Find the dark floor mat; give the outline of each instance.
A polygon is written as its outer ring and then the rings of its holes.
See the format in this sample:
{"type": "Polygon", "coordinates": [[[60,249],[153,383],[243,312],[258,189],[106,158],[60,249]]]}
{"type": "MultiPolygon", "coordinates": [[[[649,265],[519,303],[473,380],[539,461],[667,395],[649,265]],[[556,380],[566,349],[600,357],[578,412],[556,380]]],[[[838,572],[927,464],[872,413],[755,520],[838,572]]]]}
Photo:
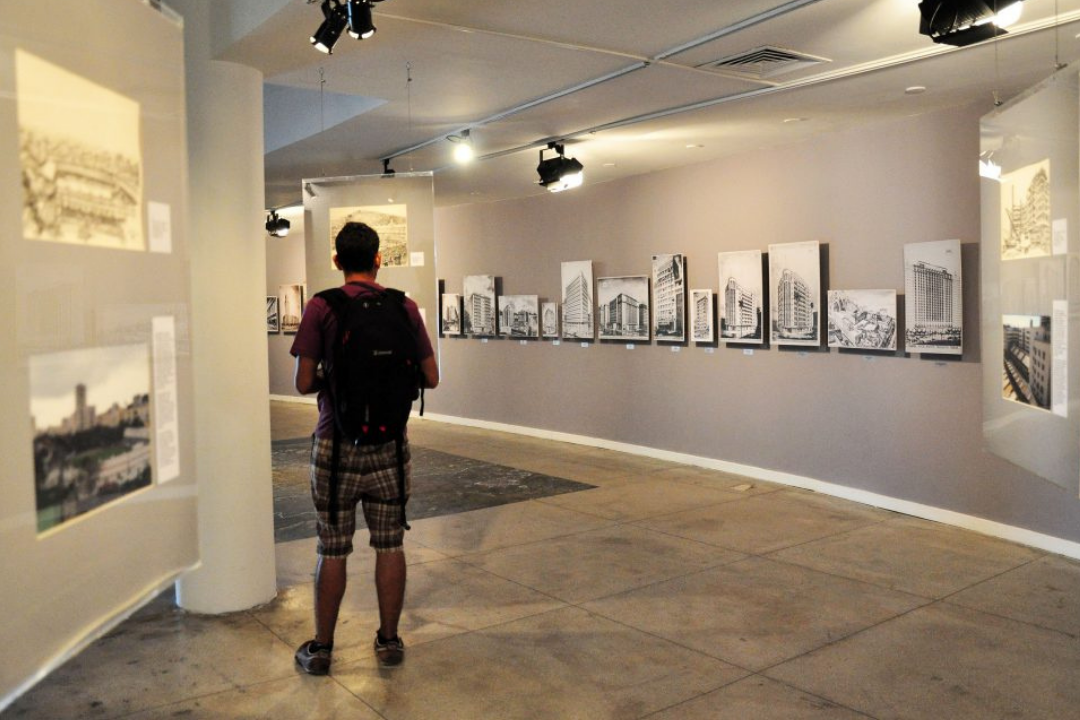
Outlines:
{"type": "MultiPolygon", "coordinates": [[[[592,485],[508,467],[415,446],[412,446],[412,496],[407,507],[409,520],[435,517],[593,488],[592,485]]],[[[316,536],[316,518],[311,498],[309,480],[310,438],[272,442],[275,527],[275,542],[282,542],[316,536]]],[[[364,527],[363,515],[357,512],[358,527],[364,527]]]]}

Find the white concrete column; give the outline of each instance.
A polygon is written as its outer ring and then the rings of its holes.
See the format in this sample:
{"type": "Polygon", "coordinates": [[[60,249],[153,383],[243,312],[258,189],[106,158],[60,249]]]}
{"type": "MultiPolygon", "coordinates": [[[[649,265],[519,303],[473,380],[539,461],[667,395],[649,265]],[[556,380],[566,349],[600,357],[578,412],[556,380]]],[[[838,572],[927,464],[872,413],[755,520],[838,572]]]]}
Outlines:
{"type": "Polygon", "coordinates": [[[262,74],[252,68],[211,60],[211,3],[207,0],[176,0],[170,4],[184,16],[187,94],[193,357],[196,425],[196,457],[201,565],[177,583],[177,601],[182,608],[201,613],[222,613],[246,609],[272,600],[276,594],[266,335],[262,324],[265,289],[265,271],[262,74]]]}

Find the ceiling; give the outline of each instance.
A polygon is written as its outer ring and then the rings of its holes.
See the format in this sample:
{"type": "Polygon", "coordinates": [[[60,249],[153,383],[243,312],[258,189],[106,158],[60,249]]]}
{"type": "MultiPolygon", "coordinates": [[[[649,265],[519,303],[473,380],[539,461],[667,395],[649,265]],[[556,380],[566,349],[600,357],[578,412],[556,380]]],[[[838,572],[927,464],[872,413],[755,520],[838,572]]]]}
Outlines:
{"type": "Polygon", "coordinates": [[[566,140],[566,153],[585,164],[585,183],[596,183],[796,141],[862,123],[898,118],[981,101],[1007,100],[1080,56],[1080,0],[1025,0],[1022,20],[998,41],[960,49],[937,45],[918,33],[918,0],[553,0],[526,3],[519,0],[386,0],[375,5],[376,36],[360,42],[343,35],[331,56],[316,52],[307,39],[323,18],[318,5],[301,0],[261,0],[243,22],[234,17],[255,2],[236,3],[217,57],[260,68],[267,84],[266,202],[269,208],[300,202],[303,178],[381,173],[385,157],[395,171],[434,171],[437,206],[494,201],[545,193],[535,182],[539,150],[550,140],[566,140]],[[746,77],[701,66],[764,45],[824,60],[767,78],[746,77]],[[478,159],[466,167],[454,165],[447,136],[469,128],[478,159]],[[917,95],[904,92],[913,85],[927,88],[917,95]]]}

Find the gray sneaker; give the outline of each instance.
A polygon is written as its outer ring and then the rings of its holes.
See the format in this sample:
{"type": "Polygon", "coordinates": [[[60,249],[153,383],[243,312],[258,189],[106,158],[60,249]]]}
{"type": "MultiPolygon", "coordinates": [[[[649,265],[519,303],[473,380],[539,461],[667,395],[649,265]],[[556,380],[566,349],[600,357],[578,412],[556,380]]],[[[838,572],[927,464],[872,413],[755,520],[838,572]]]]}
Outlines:
{"type": "Polygon", "coordinates": [[[378,660],[381,665],[389,667],[400,665],[403,662],[405,649],[404,644],[400,637],[396,637],[383,642],[377,632],[374,644],[374,650],[378,660]]]}
{"type": "Polygon", "coordinates": [[[310,640],[301,645],[297,650],[294,656],[296,662],[303,671],[311,675],[328,675],[331,662],[331,650],[321,647],[313,651],[311,645],[316,641],[310,640]]]}

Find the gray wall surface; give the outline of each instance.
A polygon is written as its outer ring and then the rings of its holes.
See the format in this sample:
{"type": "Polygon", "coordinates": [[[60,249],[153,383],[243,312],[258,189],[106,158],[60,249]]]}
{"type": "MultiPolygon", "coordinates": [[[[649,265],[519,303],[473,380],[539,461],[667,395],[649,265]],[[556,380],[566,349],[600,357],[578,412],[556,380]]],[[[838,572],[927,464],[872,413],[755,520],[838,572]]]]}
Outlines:
{"type": "Polygon", "coordinates": [[[722,344],[712,353],[691,344],[674,354],[667,345],[581,344],[444,338],[440,342],[444,383],[427,397],[430,412],[589,436],[768,468],[992,520],[1074,541],[1080,540],[1080,505],[1075,488],[1067,492],[988,453],[983,447],[979,331],[979,178],[975,171],[979,148],[979,119],[988,105],[938,113],[821,136],[812,141],[613,182],[543,197],[437,210],[438,272],[447,292],[461,292],[465,274],[493,274],[501,279],[501,293],[534,294],[558,302],[561,261],[592,259],[596,277],[649,273],[651,254],[681,251],[687,255],[688,288],[718,288],[717,252],[767,247],[771,243],[818,240],[827,248],[824,289],[894,288],[903,295],[903,244],[959,237],[963,244],[965,350],[961,361],[795,349],[757,349],[752,356],[722,344]]]}
{"type": "MultiPolygon", "coordinates": [[[[304,225],[303,214],[297,210],[280,213],[291,222],[290,234],[283,238],[266,236],[266,296],[278,295],[280,286],[306,282],[304,225]]],[[[269,393],[274,395],[301,397],[293,385],[294,361],[289,352],[295,335],[279,333],[268,334],[269,378],[269,393]]],[[[313,289],[308,288],[309,295],[313,289]]]]}

